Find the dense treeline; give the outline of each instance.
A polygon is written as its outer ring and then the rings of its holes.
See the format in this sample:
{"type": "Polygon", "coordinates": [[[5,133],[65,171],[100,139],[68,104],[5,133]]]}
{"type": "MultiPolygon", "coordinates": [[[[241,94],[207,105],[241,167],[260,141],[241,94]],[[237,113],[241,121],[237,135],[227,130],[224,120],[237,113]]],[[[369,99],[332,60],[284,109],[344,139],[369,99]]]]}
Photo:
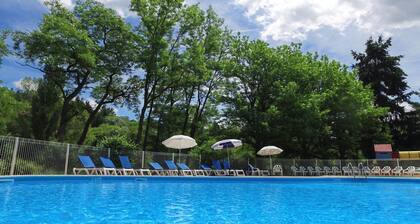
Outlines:
{"type": "MultiPolygon", "coordinates": [[[[77,1],[76,6],[70,10],[65,8],[57,1],[48,2],[49,13],[45,15],[38,28],[30,32],[16,31],[10,34],[15,46],[8,52],[24,60],[26,65],[43,72],[43,79],[26,79],[21,82],[22,88],[16,91],[0,86],[0,134],[6,134],[48,140],[53,140],[121,149],[165,151],[160,142],[174,134],[190,135],[198,140],[200,146],[195,151],[209,151],[209,146],[216,140],[224,138],[241,138],[246,144],[241,153],[251,152],[265,145],[277,145],[285,150],[284,157],[317,158],[351,158],[371,156],[372,143],[386,143],[394,141],[399,147],[408,148],[419,147],[419,104],[413,104],[416,110],[407,114],[401,107],[401,103],[410,101],[404,73],[399,67],[400,56],[394,57],[388,55],[387,48],[391,46],[391,40],[368,40],[365,54],[353,52],[356,62],[353,69],[315,53],[303,53],[299,43],[271,48],[265,41],[251,40],[240,34],[233,34],[211,8],[204,11],[196,5],[187,5],[181,0],[131,0],[131,11],[137,14],[137,23],[128,23],[114,11],[93,0],[77,1]],[[117,116],[113,108],[127,108],[138,116],[135,120],[117,116]],[[373,67],[372,60],[377,62],[373,67]]],[[[4,40],[0,37],[0,57],[8,53],[4,40]]]]}

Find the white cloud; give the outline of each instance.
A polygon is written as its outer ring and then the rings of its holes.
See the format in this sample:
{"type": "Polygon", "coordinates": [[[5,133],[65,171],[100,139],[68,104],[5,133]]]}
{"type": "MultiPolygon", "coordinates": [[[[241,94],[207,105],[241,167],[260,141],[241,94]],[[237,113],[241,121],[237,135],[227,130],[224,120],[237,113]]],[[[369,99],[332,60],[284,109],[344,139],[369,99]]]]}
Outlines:
{"type": "MultiPolygon", "coordinates": [[[[72,8],[74,6],[74,2],[71,0],[61,0],[59,1],[63,4],[62,5],[68,8],[72,8]]],[[[44,4],[44,2],[49,1],[47,0],[38,0],[38,2],[41,2],[39,3],[44,4]]]]}
{"type": "Polygon", "coordinates": [[[114,112],[115,114],[119,115],[119,109],[117,107],[113,106],[111,108],[114,112]]]}
{"type": "Polygon", "coordinates": [[[38,84],[31,79],[25,78],[23,78],[13,82],[13,86],[17,89],[19,90],[23,90],[36,91],[38,88],[38,84]]]}
{"type": "Polygon", "coordinates": [[[129,10],[130,8],[130,0],[98,0],[98,1],[103,3],[106,6],[115,10],[120,15],[124,17],[132,16],[136,14],[134,13],[129,10]]]}
{"type": "Polygon", "coordinates": [[[95,99],[91,98],[89,98],[85,101],[93,108],[94,108],[98,105],[95,99]]]}
{"type": "Polygon", "coordinates": [[[401,29],[420,26],[420,15],[417,10],[420,8],[420,1],[404,1],[378,0],[292,0],[234,0],[236,4],[245,8],[247,16],[255,21],[262,26],[261,37],[265,39],[282,40],[288,41],[295,40],[302,40],[306,39],[308,33],[324,28],[331,28],[340,33],[351,25],[371,33],[391,33],[396,29],[401,29]]]}
{"type": "Polygon", "coordinates": [[[404,107],[404,111],[406,112],[410,112],[415,110],[413,106],[410,104],[406,102],[404,102],[399,105],[403,107],[404,107]]]}
{"type": "MultiPolygon", "coordinates": [[[[107,7],[114,9],[120,16],[125,17],[136,15],[132,12],[130,12],[130,0],[97,0],[97,1],[102,3],[107,7]]],[[[60,1],[65,7],[69,8],[73,8],[76,2],[76,0],[60,0],[60,1]]],[[[42,3],[48,0],[37,0],[42,3]]]]}
{"type": "Polygon", "coordinates": [[[13,85],[15,88],[20,90],[23,89],[22,83],[22,79],[16,81],[15,82],[14,80],[13,85]]]}

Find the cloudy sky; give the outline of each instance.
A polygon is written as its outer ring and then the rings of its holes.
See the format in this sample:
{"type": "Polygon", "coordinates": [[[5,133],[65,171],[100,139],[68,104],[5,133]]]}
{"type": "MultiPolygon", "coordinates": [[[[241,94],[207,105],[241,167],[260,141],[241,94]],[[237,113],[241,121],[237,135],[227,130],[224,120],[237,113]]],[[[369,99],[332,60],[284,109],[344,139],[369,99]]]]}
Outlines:
{"type": "MultiPolygon", "coordinates": [[[[408,76],[407,80],[412,90],[420,90],[420,0],[408,0],[402,1],[386,0],[250,0],[186,0],[187,5],[199,3],[202,8],[206,8],[211,5],[224,20],[228,27],[254,38],[264,39],[273,46],[295,42],[302,42],[304,51],[316,51],[349,65],[354,63],[350,53],[351,50],[362,51],[366,40],[371,36],[376,37],[381,34],[392,37],[393,43],[390,54],[399,55],[404,55],[401,64],[408,76]]],[[[42,0],[0,0],[0,29],[6,28],[30,31],[36,27],[46,10],[42,4],[42,0]]],[[[20,66],[15,59],[9,57],[4,60],[0,70],[0,80],[3,80],[3,84],[15,88],[19,86],[19,80],[26,76],[42,76],[39,72],[20,66]]],[[[106,5],[115,9],[129,21],[135,19],[135,15],[128,10],[130,0],[99,0],[106,5]]],[[[73,5],[74,0],[61,0],[68,8],[73,5]]],[[[420,101],[417,96],[416,101],[420,101]]]]}

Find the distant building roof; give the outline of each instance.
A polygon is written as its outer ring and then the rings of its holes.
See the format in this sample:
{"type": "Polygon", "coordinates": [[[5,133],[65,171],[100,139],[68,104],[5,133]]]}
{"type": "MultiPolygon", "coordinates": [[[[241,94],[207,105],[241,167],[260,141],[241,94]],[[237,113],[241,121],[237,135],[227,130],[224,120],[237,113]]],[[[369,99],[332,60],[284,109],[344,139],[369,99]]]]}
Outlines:
{"type": "Polygon", "coordinates": [[[390,144],[374,144],[374,151],[377,153],[385,153],[392,152],[392,145],[390,144]]]}

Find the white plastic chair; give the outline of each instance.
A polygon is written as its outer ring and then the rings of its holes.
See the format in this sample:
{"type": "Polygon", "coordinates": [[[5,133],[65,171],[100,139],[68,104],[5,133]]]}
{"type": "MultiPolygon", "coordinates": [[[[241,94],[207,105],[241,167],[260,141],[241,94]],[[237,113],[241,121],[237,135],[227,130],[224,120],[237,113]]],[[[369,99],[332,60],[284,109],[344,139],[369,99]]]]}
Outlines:
{"type": "Polygon", "coordinates": [[[321,167],[317,166],[316,165],[315,170],[316,174],[320,176],[321,175],[323,175],[325,173],[323,169],[321,167]]]}
{"type": "Polygon", "coordinates": [[[334,174],[331,168],[327,166],[324,166],[323,169],[325,175],[329,175],[332,174],[330,175],[334,174]]]}
{"type": "Polygon", "coordinates": [[[390,166],[386,166],[382,168],[381,171],[381,175],[387,175],[391,176],[391,172],[392,168],[391,170],[390,166]]]}
{"type": "Polygon", "coordinates": [[[273,168],[273,175],[280,174],[278,175],[283,176],[283,170],[281,165],[275,165],[273,168]]]}
{"type": "Polygon", "coordinates": [[[312,166],[308,166],[307,169],[308,175],[312,176],[313,175],[317,172],[315,170],[312,166]]]}
{"type": "Polygon", "coordinates": [[[381,175],[381,168],[379,166],[375,166],[371,169],[370,173],[373,175],[381,175]]]}
{"type": "Polygon", "coordinates": [[[394,176],[395,175],[401,176],[403,171],[403,168],[401,166],[397,166],[391,170],[391,172],[394,176]]]}
{"type": "Polygon", "coordinates": [[[335,166],[333,166],[332,169],[332,174],[335,175],[342,175],[343,174],[339,167],[335,166]]]}
{"type": "Polygon", "coordinates": [[[414,176],[415,172],[415,168],[414,166],[411,166],[407,167],[407,168],[403,170],[403,175],[405,175],[414,176]]]}

